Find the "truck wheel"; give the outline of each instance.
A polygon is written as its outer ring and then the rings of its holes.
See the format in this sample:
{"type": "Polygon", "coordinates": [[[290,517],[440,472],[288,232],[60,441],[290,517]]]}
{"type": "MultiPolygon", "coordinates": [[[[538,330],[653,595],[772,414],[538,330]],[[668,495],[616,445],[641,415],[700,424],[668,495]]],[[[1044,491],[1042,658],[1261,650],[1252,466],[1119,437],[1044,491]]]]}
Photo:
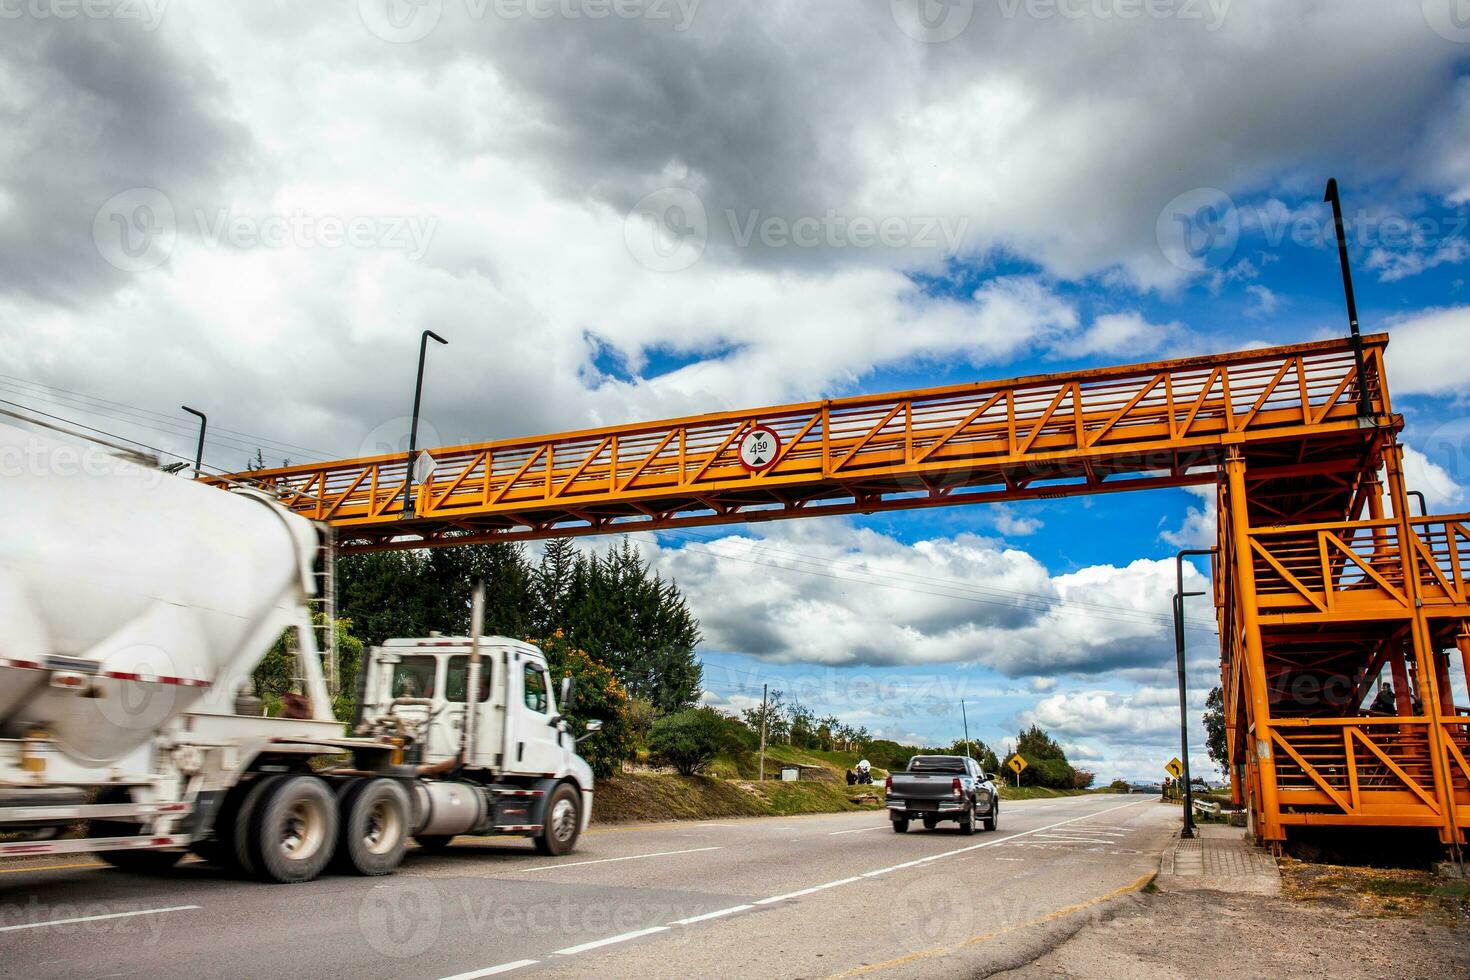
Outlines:
{"type": "Polygon", "coordinates": [[[554,789],[547,803],[543,831],[534,838],[537,850],[543,854],[557,856],[568,853],[574,849],[581,830],[580,794],[574,786],[564,783],[554,789]]]}
{"type": "Polygon", "coordinates": [[[249,842],[255,874],[263,880],[284,883],[300,883],[316,879],[325,868],[333,855],[338,835],[339,817],[336,798],[323,780],[313,776],[292,776],[275,783],[258,803],[250,822],[249,842]]]}
{"type": "Polygon", "coordinates": [[[455,838],[447,835],[423,835],[413,837],[420,850],[430,853],[442,853],[451,845],[455,838]]]}
{"type": "Polygon", "coordinates": [[[992,800],[990,816],[986,817],[983,822],[984,831],[991,832],[997,830],[999,813],[998,808],[998,801],[992,800]]]}
{"type": "Polygon", "coordinates": [[[401,785],[391,779],[377,778],[352,786],[342,795],[341,832],[337,845],[336,862],[343,870],[365,876],[378,876],[392,873],[402,861],[408,835],[409,796],[401,785]]]}
{"type": "Polygon", "coordinates": [[[934,830],[938,822],[936,817],[926,815],[922,817],[923,826],[927,830],[934,830]]]}
{"type": "MultiPolygon", "coordinates": [[[[182,851],[141,850],[98,851],[98,856],[109,865],[127,872],[142,874],[159,874],[169,871],[184,857],[182,851]]],[[[88,837],[131,837],[143,834],[145,829],[141,824],[125,821],[98,819],[89,822],[88,837]]],[[[102,792],[97,799],[98,804],[118,804],[131,802],[131,793],[126,790],[113,789],[102,792]]]]}
{"type": "Polygon", "coordinates": [[[892,828],[895,833],[906,833],[908,829],[909,823],[908,819],[905,818],[901,819],[892,819],[892,828]]]}
{"type": "Polygon", "coordinates": [[[960,833],[964,835],[972,835],[975,831],[975,815],[974,804],[971,803],[964,816],[960,819],[959,826],[960,833]]]}
{"type": "Polygon", "coordinates": [[[223,844],[224,855],[228,863],[238,872],[248,877],[255,877],[257,867],[251,844],[252,834],[251,829],[253,816],[264,796],[285,777],[278,775],[258,777],[243,795],[238,806],[231,811],[228,825],[222,828],[219,835],[223,844]]]}

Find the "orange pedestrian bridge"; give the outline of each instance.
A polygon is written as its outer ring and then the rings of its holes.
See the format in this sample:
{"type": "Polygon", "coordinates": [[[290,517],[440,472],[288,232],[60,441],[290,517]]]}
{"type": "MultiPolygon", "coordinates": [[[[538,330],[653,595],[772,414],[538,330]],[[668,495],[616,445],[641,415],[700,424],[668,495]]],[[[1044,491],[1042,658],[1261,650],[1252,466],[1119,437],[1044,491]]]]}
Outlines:
{"type": "Polygon", "coordinates": [[[1465,842],[1470,811],[1470,708],[1453,703],[1451,671],[1461,671],[1470,687],[1470,515],[1412,516],[1403,474],[1402,418],[1392,411],[1384,367],[1387,335],[1369,335],[1359,352],[1345,339],[1102,369],[777,406],[428,450],[433,470],[416,482],[406,454],[317,463],[212,478],[210,482],[262,485],[299,514],[330,525],[344,553],[752,522],[1191,485],[1216,485],[1220,516],[1213,572],[1232,783],[1237,799],[1248,804],[1258,838],[1280,842],[1300,827],[1335,826],[1427,828],[1453,849],[1465,842]],[[1367,707],[1379,677],[1391,679],[1394,702],[1367,707]]]}

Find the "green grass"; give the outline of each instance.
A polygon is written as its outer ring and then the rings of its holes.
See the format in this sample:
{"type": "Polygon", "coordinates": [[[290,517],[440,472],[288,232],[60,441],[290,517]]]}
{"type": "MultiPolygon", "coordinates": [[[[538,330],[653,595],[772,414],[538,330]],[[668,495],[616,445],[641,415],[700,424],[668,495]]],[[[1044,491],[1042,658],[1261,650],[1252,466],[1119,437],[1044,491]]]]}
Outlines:
{"type": "MultiPolygon", "coordinates": [[[[778,779],[781,767],[792,765],[815,767],[816,773],[803,769],[802,780],[819,779],[837,782],[845,786],[845,774],[863,757],[855,752],[824,751],[801,749],[783,744],[771,744],[766,747],[765,768],[767,780],[778,779]]],[[[709,774],[722,778],[756,780],[759,775],[760,760],[758,752],[752,751],[733,756],[723,756],[715,760],[708,769],[709,774]]],[[[875,781],[880,782],[886,777],[888,771],[874,767],[872,771],[875,781]]]]}
{"type": "MultiPolygon", "coordinates": [[[[883,782],[889,771],[873,767],[874,786],[846,786],[846,772],[860,760],[860,753],[800,749],[784,744],[769,744],[765,752],[766,781],[758,781],[759,759],[757,751],[717,758],[702,777],[683,777],[670,773],[636,772],[597,782],[593,818],[598,823],[803,814],[882,810],[883,782]],[[803,766],[799,782],[780,781],[780,768],[792,765],[803,766]],[[876,797],[875,801],[856,803],[852,800],[864,796],[876,797]]],[[[1087,795],[1098,790],[1058,790],[1025,785],[1018,789],[1006,784],[999,789],[1003,800],[1045,799],[1087,795]]]]}
{"type": "Polygon", "coordinates": [[[751,816],[777,816],[807,813],[851,812],[883,809],[881,785],[876,793],[864,793],[873,787],[848,787],[843,783],[821,780],[791,782],[734,780],[708,776],[686,777],[663,773],[630,773],[596,783],[592,816],[595,822],[604,823],[751,816]],[[865,795],[876,797],[872,802],[853,803],[853,798],[865,795]]]}
{"type": "Polygon", "coordinates": [[[1017,788],[1009,784],[999,786],[1001,800],[1018,800],[1045,799],[1088,795],[1092,795],[1097,791],[1082,789],[1054,789],[1031,786],[1024,786],[1017,788]]]}

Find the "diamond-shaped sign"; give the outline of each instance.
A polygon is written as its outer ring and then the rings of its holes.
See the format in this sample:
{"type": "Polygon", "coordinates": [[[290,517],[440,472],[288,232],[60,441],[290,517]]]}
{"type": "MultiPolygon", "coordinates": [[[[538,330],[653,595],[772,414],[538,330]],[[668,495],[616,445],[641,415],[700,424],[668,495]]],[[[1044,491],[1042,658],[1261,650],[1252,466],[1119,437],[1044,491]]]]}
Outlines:
{"type": "Polygon", "coordinates": [[[1018,775],[1028,767],[1026,760],[1018,754],[1014,754],[1007,761],[1005,765],[1018,775]]]}
{"type": "Polygon", "coordinates": [[[437,462],[428,451],[423,451],[416,457],[413,468],[413,475],[415,482],[421,484],[427,482],[437,468],[437,462]]]}
{"type": "Polygon", "coordinates": [[[1176,756],[1164,767],[1167,772],[1176,779],[1182,778],[1183,774],[1183,764],[1176,756]]]}

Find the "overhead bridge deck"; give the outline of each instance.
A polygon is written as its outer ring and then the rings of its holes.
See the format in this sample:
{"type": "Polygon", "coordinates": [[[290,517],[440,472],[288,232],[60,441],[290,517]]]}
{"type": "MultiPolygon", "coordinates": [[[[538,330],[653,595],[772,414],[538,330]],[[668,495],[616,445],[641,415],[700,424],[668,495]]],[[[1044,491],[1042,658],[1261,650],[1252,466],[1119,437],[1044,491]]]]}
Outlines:
{"type": "MultiPolygon", "coordinates": [[[[1147,364],[790,405],[429,450],[437,465],[430,479],[409,490],[407,456],[396,455],[294,466],[223,478],[265,485],[299,513],[335,526],[343,552],[429,547],[493,540],[618,532],[1213,483],[1227,448],[1236,445],[1250,460],[1253,481],[1287,480],[1293,493],[1310,493],[1328,515],[1342,516],[1351,487],[1322,479],[1362,466],[1367,438],[1356,417],[1357,381],[1353,351],[1344,340],[1147,364]],[[780,450],[757,471],[747,470],[737,456],[741,438],[758,425],[779,435],[780,450]]],[[[1389,408],[1382,390],[1384,336],[1366,342],[1367,385],[1385,425],[1389,408]]]]}

